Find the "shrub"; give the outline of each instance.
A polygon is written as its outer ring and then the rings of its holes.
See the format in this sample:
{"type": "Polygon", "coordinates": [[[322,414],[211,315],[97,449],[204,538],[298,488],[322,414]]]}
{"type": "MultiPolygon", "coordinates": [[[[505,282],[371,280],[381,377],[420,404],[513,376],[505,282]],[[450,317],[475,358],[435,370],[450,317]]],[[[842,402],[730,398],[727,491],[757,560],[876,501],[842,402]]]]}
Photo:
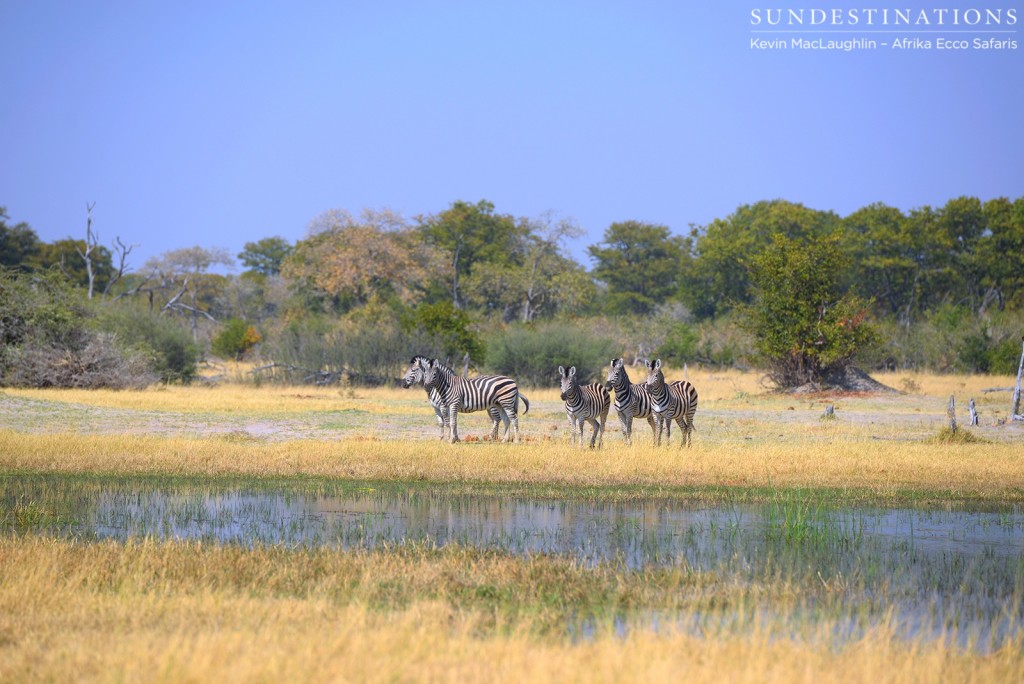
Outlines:
{"type": "Polygon", "coordinates": [[[811,243],[775,236],[773,243],[762,253],[752,257],[750,273],[755,289],[755,302],[744,309],[747,327],[755,339],[755,347],[767,364],[769,377],[780,387],[794,387],[808,383],[819,383],[843,370],[860,350],[876,342],[877,330],[867,319],[868,302],[850,294],[840,295],[837,275],[843,271],[843,257],[835,239],[827,238],[811,243]]]}
{"type": "Polygon", "coordinates": [[[122,349],[118,344],[114,335],[107,333],[91,333],[83,348],[75,350],[51,346],[28,345],[16,348],[11,355],[13,361],[5,378],[6,383],[15,386],[81,388],[142,389],[158,379],[150,369],[149,359],[145,354],[122,349]]]}
{"type": "Polygon", "coordinates": [[[201,351],[192,339],[191,334],[175,320],[129,305],[119,305],[102,307],[97,313],[96,328],[102,331],[114,333],[121,344],[136,352],[146,355],[149,359],[150,368],[159,380],[166,383],[179,382],[188,384],[196,377],[201,351]]]}
{"type": "Polygon", "coordinates": [[[219,356],[239,360],[257,344],[261,341],[262,337],[258,331],[243,320],[238,318],[232,318],[225,323],[222,329],[213,339],[211,345],[211,350],[219,356]]]}
{"type": "Polygon", "coordinates": [[[115,334],[95,330],[95,311],[89,307],[79,293],[73,290],[59,273],[20,274],[0,271],[0,379],[4,385],[36,387],[120,388],[145,386],[155,379],[146,353],[131,349],[115,334]]]}
{"type": "Polygon", "coordinates": [[[531,326],[515,326],[498,335],[488,346],[486,366],[489,370],[515,378],[522,384],[530,386],[552,386],[558,382],[557,366],[575,366],[582,382],[603,381],[601,374],[605,366],[619,352],[616,343],[611,339],[574,325],[553,322],[531,326]]]}

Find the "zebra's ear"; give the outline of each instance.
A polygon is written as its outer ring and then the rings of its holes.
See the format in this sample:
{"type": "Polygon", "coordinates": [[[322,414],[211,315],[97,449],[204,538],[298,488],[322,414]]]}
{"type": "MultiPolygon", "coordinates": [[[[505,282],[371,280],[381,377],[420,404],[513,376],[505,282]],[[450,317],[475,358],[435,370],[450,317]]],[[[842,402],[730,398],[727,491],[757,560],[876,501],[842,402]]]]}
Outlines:
{"type": "Polygon", "coordinates": [[[648,370],[650,370],[652,369],[652,365],[650,361],[651,360],[645,359],[644,362],[648,370]]]}
{"type": "Polygon", "coordinates": [[[576,368],[577,367],[573,366],[569,368],[569,376],[575,376],[576,374],[576,368]]]}
{"type": "Polygon", "coordinates": [[[559,374],[564,377],[565,375],[565,371],[564,367],[560,365],[558,368],[559,374]]]}
{"type": "Polygon", "coordinates": [[[654,365],[654,369],[657,370],[661,368],[662,363],[660,359],[656,359],[654,365]]]}

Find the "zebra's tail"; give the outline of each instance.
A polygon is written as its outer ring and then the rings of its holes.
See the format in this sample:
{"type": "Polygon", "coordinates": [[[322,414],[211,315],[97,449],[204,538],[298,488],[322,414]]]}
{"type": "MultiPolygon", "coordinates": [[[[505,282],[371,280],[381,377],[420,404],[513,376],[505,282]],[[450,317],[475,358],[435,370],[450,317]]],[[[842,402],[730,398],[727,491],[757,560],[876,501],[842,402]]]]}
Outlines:
{"type": "Polygon", "coordinates": [[[527,398],[524,394],[520,393],[519,392],[518,397],[523,403],[525,407],[523,412],[524,416],[529,410],[530,404],[527,398]]]}

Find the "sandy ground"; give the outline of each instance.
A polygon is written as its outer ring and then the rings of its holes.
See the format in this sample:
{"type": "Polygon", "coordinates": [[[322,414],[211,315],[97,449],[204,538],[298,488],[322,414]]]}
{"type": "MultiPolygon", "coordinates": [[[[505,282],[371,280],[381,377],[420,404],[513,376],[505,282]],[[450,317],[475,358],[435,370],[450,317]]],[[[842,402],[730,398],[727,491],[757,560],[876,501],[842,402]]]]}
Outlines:
{"type": "MultiPolygon", "coordinates": [[[[433,413],[423,394],[397,394],[394,413],[359,409],[357,401],[340,399],[315,402],[310,411],[262,412],[256,415],[211,411],[201,413],[115,408],[28,396],[9,391],[0,392],[0,428],[32,433],[137,434],[189,437],[235,436],[272,441],[300,439],[335,440],[370,436],[386,439],[437,439],[440,433],[433,413]]],[[[852,438],[890,440],[918,440],[934,435],[947,424],[947,402],[932,396],[895,393],[865,393],[782,395],[778,394],[746,395],[741,393],[734,397],[703,402],[697,410],[695,443],[713,444],[752,439],[798,441],[834,438],[837,430],[852,438]],[[823,420],[822,415],[829,404],[835,407],[835,420],[823,420]]],[[[520,416],[521,431],[528,440],[568,439],[568,425],[561,402],[534,398],[529,413],[520,416]]],[[[1006,424],[1008,395],[981,395],[977,400],[982,423],[970,430],[995,442],[1024,442],[1024,423],[1006,424]]],[[[489,431],[489,419],[482,413],[460,415],[459,430],[463,437],[482,439],[489,431]]],[[[620,423],[613,407],[607,420],[606,444],[622,443],[620,423]]],[[[653,438],[645,421],[634,421],[634,437],[642,441],[653,438]]],[[[966,397],[959,399],[958,422],[967,425],[966,397]]]]}

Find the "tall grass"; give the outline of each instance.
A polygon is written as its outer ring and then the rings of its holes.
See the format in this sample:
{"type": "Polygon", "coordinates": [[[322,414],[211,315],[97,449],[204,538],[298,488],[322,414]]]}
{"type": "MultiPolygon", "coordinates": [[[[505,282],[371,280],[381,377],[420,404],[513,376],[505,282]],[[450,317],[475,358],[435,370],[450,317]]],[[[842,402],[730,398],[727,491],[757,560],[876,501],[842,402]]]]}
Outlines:
{"type": "Polygon", "coordinates": [[[27,434],[0,429],[0,472],[90,473],[198,477],[318,477],[366,480],[551,485],[566,487],[644,487],[654,496],[660,490],[726,487],[748,490],[786,488],[833,489],[855,497],[869,494],[876,500],[895,500],[913,494],[955,500],[1021,501],[1024,496],[1024,458],[1017,444],[944,445],[893,443],[822,443],[803,450],[786,444],[735,443],[688,450],[636,446],[581,452],[559,442],[512,446],[496,444],[446,444],[370,439],[350,439],[334,442],[303,440],[272,442],[230,435],[202,438],[57,434],[27,434]]]}
{"type": "Polygon", "coordinates": [[[4,537],[0,547],[0,680],[153,681],[271,680],[456,681],[640,681],[676,679],[685,672],[688,681],[1020,681],[1024,674],[1020,640],[1000,643],[991,654],[957,647],[944,638],[921,637],[908,640],[886,619],[867,625],[837,646],[835,633],[848,633],[847,617],[807,624],[789,619],[793,588],[773,580],[757,587],[726,583],[682,568],[645,573],[624,573],[610,565],[589,570],[557,558],[514,559],[498,554],[452,548],[439,551],[420,548],[355,553],[148,542],[81,544],[46,539],[4,537]],[[772,605],[768,615],[757,608],[772,605]]]}

